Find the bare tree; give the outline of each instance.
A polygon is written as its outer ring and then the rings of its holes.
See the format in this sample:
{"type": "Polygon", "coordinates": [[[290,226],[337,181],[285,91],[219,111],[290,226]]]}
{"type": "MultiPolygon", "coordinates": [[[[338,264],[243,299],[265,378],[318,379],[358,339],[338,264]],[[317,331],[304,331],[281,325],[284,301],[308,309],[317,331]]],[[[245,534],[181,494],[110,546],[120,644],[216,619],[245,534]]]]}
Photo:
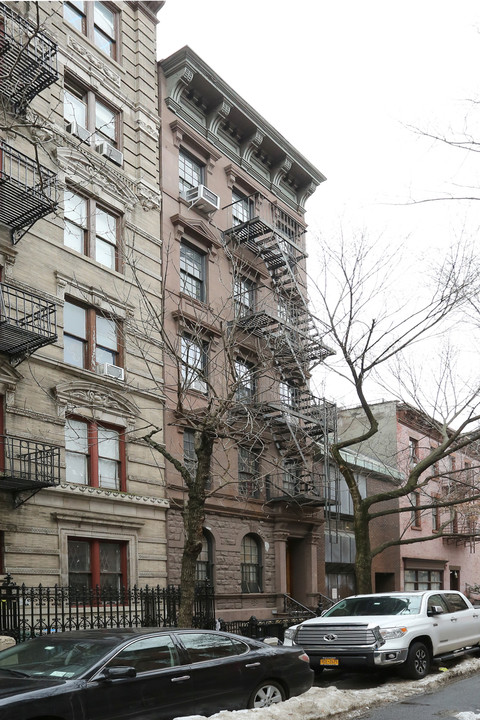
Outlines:
{"type": "Polygon", "coordinates": [[[443,476],[453,477],[444,468],[446,459],[454,453],[469,452],[475,458],[480,432],[480,386],[477,380],[471,384],[454,379],[450,353],[446,353],[437,381],[419,387],[413,370],[408,371],[407,355],[411,352],[420,362],[422,342],[431,343],[459,320],[477,282],[478,272],[475,260],[464,248],[456,248],[427,275],[419,273],[406,284],[399,251],[388,252],[368,242],[363,234],[349,242],[342,238],[337,249],[326,248],[321,259],[323,285],[315,288],[327,340],[337,353],[328,363],[350,385],[363,412],[363,420],[330,447],[331,458],[344,478],[353,502],[356,549],[355,571],[358,592],[371,592],[372,558],[391,546],[438,538],[451,522],[450,514],[443,514],[437,532],[416,538],[406,537],[405,532],[372,548],[371,523],[383,516],[412,513],[411,505],[403,500],[418,492],[421,499],[414,511],[420,513],[436,509],[443,513],[458,506],[473,507],[480,498],[480,489],[470,477],[453,472],[454,481],[450,492],[437,499],[432,490],[443,476]],[[380,429],[371,397],[381,388],[394,388],[397,397],[416,404],[425,424],[425,436],[434,442],[420,458],[411,458],[406,467],[404,480],[387,490],[363,497],[353,469],[344,459],[342,452],[348,449],[359,452],[370,444],[380,429]]]}

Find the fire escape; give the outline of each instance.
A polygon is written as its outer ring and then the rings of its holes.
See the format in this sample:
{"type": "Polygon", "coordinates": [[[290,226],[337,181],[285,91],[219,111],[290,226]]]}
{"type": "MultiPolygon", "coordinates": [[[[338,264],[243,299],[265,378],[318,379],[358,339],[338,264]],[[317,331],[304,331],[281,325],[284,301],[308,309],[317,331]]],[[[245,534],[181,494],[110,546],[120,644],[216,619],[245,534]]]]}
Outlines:
{"type": "Polygon", "coordinates": [[[308,305],[304,262],[306,255],[302,247],[303,228],[276,205],[263,202],[262,217],[258,216],[234,225],[224,233],[225,242],[235,248],[244,248],[262,261],[270,276],[273,292],[269,302],[242,312],[235,322],[238,329],[262,339],[270,354],[278,379],[278,397],[261,403],[263,416],[271,430],[275,444],[283,461],[283,468],[275,475],[270,476],[267,486],[267,499],[271,501],[293,502],[315,506],[329,505],[329,463],[325,461],[322,474],[314,472],[314,458],[328,458],[329,444],[336,435],[337,429],[335,405],[313,395],[309,388],[310,370],[332,353],[324,343],[308,305]]]}
{"type": "MultiPolygon", "coordinates": [[[[38,25],[24,18],[14,11],[11,5],[0,3],[0,60],[1,76],[0,93],[6,118],[15,116],[17,125],[34,97],[58,79],[57,62],[57,46],[38,25]]],[[[39,163],[37,156],[33,160],[0,138],[0,223],[9,228],[12,242],[17,243],[28,231],[36,221],[53,212],[58,205],[58,187],[56,174],[39,163]]],[[[55,303],[13,285],[0,282],[0,352],[7,357],[11,365],[15,366],[40,348],[57,340],[55,303]]],[[[60,447],[22,437],[15,437],[2,430],[0,437],[0,489],[13,494],[15,507],[20,505],[41,489],[58,485],[60,481],[60,447]]]]}

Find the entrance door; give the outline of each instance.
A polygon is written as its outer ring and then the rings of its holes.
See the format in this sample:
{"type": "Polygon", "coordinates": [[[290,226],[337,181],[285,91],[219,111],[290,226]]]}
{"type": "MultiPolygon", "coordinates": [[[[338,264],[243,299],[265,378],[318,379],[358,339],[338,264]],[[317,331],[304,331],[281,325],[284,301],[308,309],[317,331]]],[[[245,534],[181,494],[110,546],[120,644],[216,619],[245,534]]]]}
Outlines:
{"type": "Polygon", "coordinates": [[[286,546],[286,580],[287,594],[294,599],[303,604],[307,602],[306,591],[306,584],[305,569],[306,565],[305,548],[304,540],[297,538],[288,538],[286,546]]]}

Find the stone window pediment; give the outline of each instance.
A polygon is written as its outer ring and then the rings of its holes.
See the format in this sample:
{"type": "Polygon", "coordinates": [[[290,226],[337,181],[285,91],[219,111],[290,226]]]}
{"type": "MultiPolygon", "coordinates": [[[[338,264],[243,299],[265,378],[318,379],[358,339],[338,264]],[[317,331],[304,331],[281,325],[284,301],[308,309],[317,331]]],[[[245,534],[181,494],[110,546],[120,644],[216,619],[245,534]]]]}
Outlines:
{"type": "Polygon", "coordinates": [[[139,416],[140,412],[136,404],[126,398],[125,394],[111,389],[107,390],[91,382],[81,381],[76,381],[58,384],[53,390],[54,394],[58,404],[60,416],[75,415],[89,419],[94,419],[102,422],[109,423],[132,430],[135,424],[135,419],[139,416]]]}

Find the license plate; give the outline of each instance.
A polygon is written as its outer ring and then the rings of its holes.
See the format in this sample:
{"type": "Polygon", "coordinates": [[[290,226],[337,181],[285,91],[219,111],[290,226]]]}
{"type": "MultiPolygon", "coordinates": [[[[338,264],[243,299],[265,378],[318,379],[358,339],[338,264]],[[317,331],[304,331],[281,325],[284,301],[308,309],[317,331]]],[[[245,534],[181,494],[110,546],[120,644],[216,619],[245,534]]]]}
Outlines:
{"type": "Polygon", "coordinates": [[[338,658],[321,658],[320,661],[320,665],[323,666],[338,666],[339,662],[338,658]]]}

